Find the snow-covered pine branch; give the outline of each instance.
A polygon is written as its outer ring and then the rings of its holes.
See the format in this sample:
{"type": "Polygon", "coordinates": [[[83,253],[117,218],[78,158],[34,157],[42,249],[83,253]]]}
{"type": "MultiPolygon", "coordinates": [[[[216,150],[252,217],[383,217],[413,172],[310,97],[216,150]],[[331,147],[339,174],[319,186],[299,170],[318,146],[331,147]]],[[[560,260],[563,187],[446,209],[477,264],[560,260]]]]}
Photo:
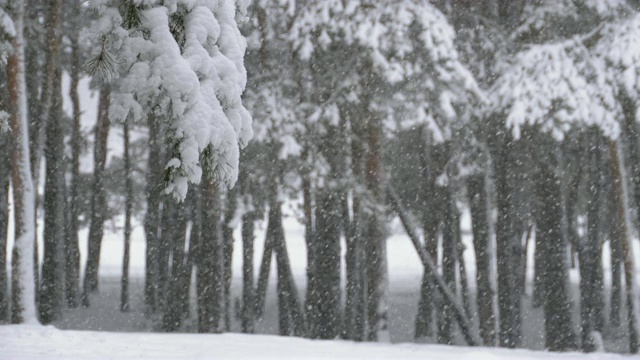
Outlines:
{"type": "Polygon", "coordinates": [[[166,192],[182,200],[186,197],[188,183],[199,183],[203,174],[214,177],[219,182],[232,186],[237,178],[239,151],[252,138],[251,117],[243,105],[241,97],[246,85],[246,72],[243,61],[247,42],[239,32],[236,17],[246,10],[246,1],[179,0],[173,1],[132,1],[117,2],[106,0],[95,0],[94,5],[102,14],[95,28],[97,33],[108,41],[108,50],[115,55],[118,65],[119,77],[114,83],[110,114],[113,120],[122,121],[129,116],[134,121],[141,121],[151,114],[164,123],[170,143],[171,158],[166,166],[166,192]]]}
{"type": "Polygon", "coordinates": [[[346,1],[330,0],[310,2],[303,8],[292,26],[291,40],[300,57],[307,60],[327,50],[332,44],[340,43],[371,63],[379,84],[372,84],[368,74],[353,74],[358,69],[347,69],[348,76],[360,76],[367,86],[375,88],[371,94],[359,94],[342,98],[358,101],[363,96],[370,98],[375,109],[394,112],[396,119],[402,118],[412,126],[417,123],[427,123],[441,141],[451,132],[446,122],[462,116],[456,110],[456,104],[470,104],[482,98],[483,94],[471,72],[460,61],[455,44],[455,31],[442,13],[428,2],[411,0],[393,1],[378,1],[356,0],[346,1]]]}
{"type": "Polygon", "coordinates": [[[618,136],[619,130],[617,119],[620,110],[615,98],[616,88],[612,78],[604,71],[604,63],[599,59],[593,57],[585,46],[577,39],[571,39],[562,42],[542,45],[534,45],[516,55],[512,65],[500,76],[490,90],[490,102],[488,106],[490,112],[502,114],[506,117],[506,126],[513,130],[514,138],[519,138],[522,126],[538,126],[542,132],[550,133],[557,140],[561,141],[566,133],[576,126],[598,126],[605,135],[614,138],[618,136]]]}

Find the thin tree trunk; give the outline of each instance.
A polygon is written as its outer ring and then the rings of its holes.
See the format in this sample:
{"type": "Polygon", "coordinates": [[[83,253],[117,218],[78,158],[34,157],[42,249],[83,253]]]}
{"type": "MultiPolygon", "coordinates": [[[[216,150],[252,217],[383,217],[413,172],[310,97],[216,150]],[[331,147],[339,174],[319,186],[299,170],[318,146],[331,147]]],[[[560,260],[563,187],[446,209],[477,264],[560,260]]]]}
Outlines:
{"type": "Polygon", "coordinates": [[[124,236],[124,246],[122,272],[121,285],[121,292],[120,311],[125,312],[130,311],[129,296],[129,269],[130,255],[131,235],[132,229],[131,222],[133,202],[133,191],[132,168],[130,156],[130,137],[129,120],[125,119],[123,126],[124,144],[124,154],[125,188],[125,213],[124,236]]]}
{"type": "Polygon", "coordinates": [[[614,191],[616,199],[618,214],[618,219],[620,219],[620,230],[621,246],[623,255],[626,284],[627,306],[629,341],[629,348],[631,353],[636,355],[640,350],[640,289],[638,289],[638,284],[636,275],[632,245],[633,241],[632,234],[632,228],[629,210],[626,170],[619,142],[610,140],[609,145],[614,183],[614,191]]]}
{"type": "MultiPolygon", "coordinates": [[[[8,289],[9,289],[7,269],[7,241],[8,237],[9,207],[8,200],[10,175],[9,159],[7,155],[0,163],[0,323],[8,322],[9,318],[9,296],[8,289]]],[[[4,134],[0,134],[0,154],[8,154],[10,150],[9,138],[4,134]]]]}
{"type": "Polygon", "coordinates": [[[251,212],[246,212],[242,218],[242,238],[243,260],[242,268],[243,278],[243,293],[241,327],[243,333],[255,333],[255,321],[254,312],[255,308],[254,295],[254,268],[253,264],[254,248],[254,220],[255,215],[251,212]]]}
{"type": "Polygon", "coordinates": [[[488,204],[486,188],[486,174],[482,173],[470,177],[468,183],[468,188],[470,200],[470,209],[472,220],[472,229],[476,262],[477,299],[480,334],[483,340],[483,345],[488,346],[495,346],[496,342],[496,320],[493,308],[493,294],[490,282],[491,271],[490,267],[489,236],[489,225],[488,204]]]}
{"type": "Polygon", "coordinates": [[[106,213],[105,207],[107,206],[105,189],[103,183],[107,152],[107,142],[110,124],[108,112],[110,101],[110,89],[104,85],[100,92],[98,115],[98,119],[95,130],[94,161],[94,168],[91,204],[90,225],[88,239],[88,251],[83,283],[82,305],[86,307],[89,306],[89,294],[98,289],[98,273],[100,256],[106,213]]]}
{"type": "Polygon", "coordinates": [[[32,261],[34,257],[35,227],[35,195],[30,165],[27,102],[24,55],[25,45],[23,36],[24,22],[24,0],[17,0],[14,4],[12,16],[16,30],[16,34],[11,43],[13,50],[7,61],[8,86],[12,110],[9,126],[12,134],[11,165],[11,174],[13,194],[14,225],[15,237],[12,260],[12,323],[37,323],[35,302],[34,265],[32,261]]]}
{"type": "Polygon", "coordinates": [[[255,313],[256,319],[261,319],[264,311],[266,295],[272,258],[273,257],[274,241],[272,234],[273,231],[270,232],[268,227],[264,244],[263,254],[260,267],[256,292],[255,301],[255,313]]]}
{"type": "Polygon", "coordinates": [[[611,273],[612,277],[610,309],[610,322],[612,326],[616,327],[620,326],[621,322],[620,312],[622,308],[622,272],[623,260],[621,242],[619,231],[620,227],[616,212],[614,201],[610,201],[610,206],[613,208],[610,213],[612,214],[609,226],[609,239],[611,251],[611,273]]]}

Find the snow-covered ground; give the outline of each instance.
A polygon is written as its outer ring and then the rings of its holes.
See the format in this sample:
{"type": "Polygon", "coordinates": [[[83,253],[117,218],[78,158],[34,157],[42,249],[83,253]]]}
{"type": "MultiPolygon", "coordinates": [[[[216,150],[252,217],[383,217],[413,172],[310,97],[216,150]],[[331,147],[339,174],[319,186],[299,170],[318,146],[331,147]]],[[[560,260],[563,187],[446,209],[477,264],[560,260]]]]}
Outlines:
{"type": "Polygon", "coordinates": [[[297,338],[262,335],[218,334],[168,334],[146,333],[118,333],[59,330],[51,326],[44,327],[20,325],[0,326],[0,359],[73,359],[89,357],[93,359],[135,359],[158,358],[218,359],[241,358],[278,359],[342,358],[357,359],[405,359],[472,360],[513,359],[523,360],[622,359],[621,355],[600,353],[587,355],[576,353],[560,354],[556,353],[483,348],[470,348],[434,345],[404,344],[356,343],[344,341],[315,341],[297,338]]]}

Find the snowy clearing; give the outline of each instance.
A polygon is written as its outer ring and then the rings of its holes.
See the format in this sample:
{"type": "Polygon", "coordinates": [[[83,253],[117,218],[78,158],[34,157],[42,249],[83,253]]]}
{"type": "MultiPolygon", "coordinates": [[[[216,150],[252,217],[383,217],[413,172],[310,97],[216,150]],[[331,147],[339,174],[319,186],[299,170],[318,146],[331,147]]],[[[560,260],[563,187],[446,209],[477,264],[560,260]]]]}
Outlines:
{"type": "Polygon", "coordinates": [[[89,357],[93,359],[132,358],[176,358],[225,359],[232,358],[289,359],[312,358],[387,359],[423,359],[456,360],[471,359],[478,360],[501,359],[622,359],[626,357],[620,355],[600,353],[592,354],[568,353],[564,354],[521,350],[512,350],[481,348],[469,348],[435,345],[403,344],[355,343],[344,341],[316,341],[297,338],[261,335],[219,334],[174,334],[122,333],[71,331],[58,330],[51,326],[44,327],[21,325],[0,327],[0,359],[74,359],[80,357],[89,357]]]}

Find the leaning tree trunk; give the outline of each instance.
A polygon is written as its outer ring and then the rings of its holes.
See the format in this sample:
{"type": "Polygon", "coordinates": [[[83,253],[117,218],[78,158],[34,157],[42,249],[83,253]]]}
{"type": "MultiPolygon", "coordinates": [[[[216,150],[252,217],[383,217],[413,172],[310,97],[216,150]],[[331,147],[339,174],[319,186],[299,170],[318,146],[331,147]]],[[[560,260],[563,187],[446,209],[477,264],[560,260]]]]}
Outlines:
{"type": "Polygon", "coordinates": [[[98,289],[98,272],[102,240],[104,233],[104,224],[106,217],[106,195],[104,187],[104,172],[106,163],[107,149],[107,142],[110,124],[110,121],[108,112],[110,100],[110,89],[106,86],[102,86],[100,93],[98,115],[98,119],[95,130],[94,161],[94,168],[91,203],[90,224],[88,239],[88,251],[83,283],[82,305],[86,307],[89,306],[89,294],[98,289]]]}
{"type": "Polygon", "coordinates": [[[30,165],[26,83],[24,53],[25,45],[23,36],[24,22],[24,0],[16,0],[14,4],[12,17],[17,33],[11,41],[13,51],[7,60],[8,86],[12,110],[9,125],[12,136],[11,163],[11,173],[13,196],[14,227],[15,237],[12,260],[12,323],[37,323],[35,301],[34,267],[35,219],[35,195],[30,165]]]}
{"type": "Polygon", "coordinates": [[[544,257],[543,296],[544,318],[546,339],[545,347],[551,351],[567,351],[575,348],[576,344],[571,317],[571,305],[569,301],[567,288],[568,276],[566,249],[566,245],[562,235],[562,223],[561,187],[559,177],[554,166],[547,164],[540,164],[538,171],[537,187],[536,191],[539,199],[539,208],[536,212],[537,234],[539,248],[535,248],[544,257]]]}
{"type": "Polygon", "coordinates": [[[493,294],[490,281],[491,271],[490,267],[491,263],[489,247],[490,246],[488,205],[485,173],[479,173],[470,177],[468,181],[468,189],[470,200],[470,211],[472,219],[472,231],[476,262],[477,301],[480,333],[484,346],[495,346],[496,342],[496,320],[493,308],[493,294]]]}
{"type": "Polygon", "coordinates": [[[626,170],[619,142],[610,140],[609,145],[614,183],[614,190],[617,206],[618,219],[620,219],[620,238],[624,261],[624,265],[626,284],[627,306],[629,341],[629,346],[630,352],[634,354],[640,352],[640,291],[638,284],[635,268],[633,250],[632,227],[629,210],[626,170]]]}
{"type": "Polygon", "coordinates": [[[53,120],[47,125],[46,148],[46,175],[44,201],[44,256],[42,268],[41,285],[39,308],[40,319],[43,324],[48,324],[57,318],[60,314],[64,296],[64,271],[63,267],[64,261],[64,215],[65,211],[64,204],[64,136],[62,126],[62,102],[60,77],[62,71],[58,71],[54,81],[53,105],[49,108],[52,113],[49,117],[53,120]]]}
{"type": "Polygon", "coordinates": [[[623,298],[622,289],[623,288],[622,281],[623,270],[622,272],[623,260],[621,241],[619,231],[620,228],[619,221],[616,214],[617,210],[614,201],[610,200],[611,211],[610,212],[612,215],[609,224],[609,240],[611,251],[611,270],[612,282],[611,287],[610,310],[609,318],[611,326],[617,327],[620,326],[621,322],[622,296],[623,298]]]}

